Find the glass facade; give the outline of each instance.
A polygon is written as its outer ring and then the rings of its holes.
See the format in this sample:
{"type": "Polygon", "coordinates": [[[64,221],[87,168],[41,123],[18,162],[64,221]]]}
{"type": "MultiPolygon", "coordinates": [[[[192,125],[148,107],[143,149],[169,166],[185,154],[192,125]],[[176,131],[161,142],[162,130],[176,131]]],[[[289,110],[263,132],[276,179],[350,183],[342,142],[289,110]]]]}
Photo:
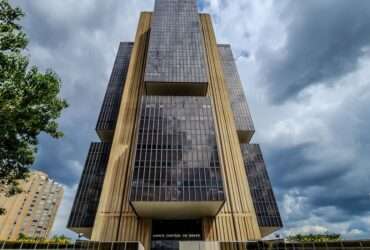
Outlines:
{"type": "Polygon", "coordinates": [[[79,184],[77,192],[68,223],[68,228],[84,228],[93,226],[101,192],[105,175],[111,144],[100,142],[96,142],[91,144],[79,184]]]}
{"type": "Polygon", "coordinates": [[[129,65],[130,57],[133,45],[133,43],[129,42],[121,42],[118,50],[114,64],[106,91],[101,109],[96,127],[97,133],[102,141],[111,142],[113,138],[113,132],[115,127],[124,86],[129,65]]]}
{"type": "Polygon", "coordinates": [[[226,84],[228,88],[230,101],[234,117],[235,123],[239,138],[242,143],[248,143],[252,137],[255,131],[252,119],[247,102],[246,96],[245,96],[240,78],[238,73],[237,68],[230,45],[218,45],[218,48],[220,55],[224,73],[226,84]]]}
{"type": "Polygon", "coordinates": [[[148,235],[152,233],[152,249],[175,249],[181,247],[180,240],[202,240],[201,223],[203,218],[203,229],[209,228],[218,235],[213,239],[259,239],[273,228],[282,226],[279,213],[259,147],[248,144],[254,133],[254,126],[230,45],[217,45],[209,15],[198,14],[196,0],[156,0],[154,12],[141,14],[133,51],[133,43],[121,43],[117,55],[106,92],[96,128],[98,134],[103,143],[92,143],[75,200],[68,227],[77,232],[94,227],[94,237],[114,239],[138,239],[141,231],[148,235]],[[109,180],[105,183],[100,205],[105,208],[96,215],[114,133],[117,128],[123,131],[116,131],[117,142],[112,145],[112,159],[118,159],[109,163],[109,180]],[[123,109],[119,110],[132,52],[133,59],[126,87],[130,98],[124,102],[123,109]],[[251,193],[249,194],[238,144],[243,142],[241,146],[251,193]],[[224,210],[226,187],[237,194],[229,196],[231,200],[224,210]],[[176,235],[162,237],[160,231],[167,227],[168,231],[177,231],[176,235]],[[249,205],[252,199],[255,205],[259,226],[249,205]],[[242,228],[233,217],[235,213],[249,229],[242,228]],[[119,232],[136,228],[131,237],[119,232]],[[230,104],[235,123],[229,119],[230,104]],[[191,230],[185,238],[181,230],[191,230]],[[150,223],[141,223],[145,220],[154,220],[151,228],[150,223]],[[116,129],[118,113],[125,119],[120,119],[116,129]],[[231,174],[223,176],[221,167],[225,167],[225,173],[231,174]],[[113,221],[119,221],[118,225],[111,225],[113,221]],[[208,82],[213,85],[208,92],[208,82]],[[229,137],[237,134],[240,139],[229,137]],[[195,230],[190,224],[199,225],[195,230]],[[239,199],[238,194],[242,194],[245,198],[239,199]],[[218,119],[216,124],[213,115],[218,119]]]}
{"type": "Polygon", "coordinates": [[[196,0],[156,0],[152,19],[151,29],[145,74],[145,82],[149,82],[153,84],[164,83],[173,84],[190,83],[189,88],[198,87],[203,84],[203,94],[205,94],[207,80],[207,70],[205,62],[205,51],[200,26],[199,15],[197,9],[196,0]]]}
{"type": "Polygon", "coordinates": [[[183,97],[161,96],[143,96],[141,103],[139,129],[135,158],[131,195],[131,201],[217,201],[224,200],[223,185],[218,155],[210,97],[183,97]]]}
{"type": "Polygon", "coordinates": [[[261,150],[258,144],[241,144],[241,148],[243,156],[248,180],[253,202],[255,209],[259,226],[262,227],[282,227],[282,222],[275,198],[273,192],[272,187],[267,171],[265,164],[263,159],[261,150]]]}

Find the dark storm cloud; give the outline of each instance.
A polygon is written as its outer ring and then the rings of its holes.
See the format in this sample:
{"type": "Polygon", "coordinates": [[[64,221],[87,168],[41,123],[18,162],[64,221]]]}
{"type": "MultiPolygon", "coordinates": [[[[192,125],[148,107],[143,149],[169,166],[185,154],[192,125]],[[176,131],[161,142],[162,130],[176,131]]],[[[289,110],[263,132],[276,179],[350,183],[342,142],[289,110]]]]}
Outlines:
{"type": "Polygon", "coordinates": [[[67,1],[62,4],[53,3],[49,5],[44,2],[38,3],[34,3],[30,1],[14,1],[26,10],[26,27],[28,35],[32,38],[31,42],[35,42],[44,47],[51,48],[63,47],[66,41],[74,40],[83,33],[92,36],[95,32],[103,29],[109,33],[109,23],[114,20],[114,14],[118,11],[116,7],[119,4],[112,1],[91,1],[91,5],[86,2],[78,5],[67,1]],[[60,11],[60,12],[53,18],[54,11],[60,11]],[[48,14],[48,6],[55,6],[56,7],[51,8],[48,14]],[[71,15],[71,12],[75,12],[76,13],[71,15]],[[69,15],[62,16],[64,13],[69,15]],[[61,6],[60,10],[56,9],[61,6]]]}
{"type": "Polygon", "coordinates": [[[293,1],[286,5],[285,10],[281,13],[282,19],[286,24],[286,42],[283,48],[268,52],[262,51],[260,56],[264,62],[262,66],[262,72],[266,77],[266,82],[271,99],[275,103],[281,103],[293,97],[295,97],[305,88],[310,85],[317,84],[323,81],[330,82],[352,71],[357,67],[359,58],[363,55],[370,44],[370,1],[362,1],[330,0],[328,1],[313,0],[311,1],[293,1]]]}
{"type": "Polygon", "coordinates": [[[52,140],[45,136],[40,136],[40,145],[38,149],[38,155],[37,160],[33,168],[47,173],[50,177],[59,181],[66,185],[71,186],[78,182],[78,176],[80,171],[82,171],[82,166],[76,164],[83,161],[83,156],[87,154],[89,143],[89,136],[83,136],[75,138],[71,142],[71,138],[66,138],[72,133],[65,133],[68,135],[60,141],[52,140]]]}
{"type": "Polygon", "coordinates": [[[312,210],[312,214],[320,218],[325,218],[326,221],[330,223],[347,222],[345,221],[351,220],[351,218],[353,215],[345,211],[332,206],[323,206],[318,208],[313,206],[312,207],[312,208],[316,208],[312,210]]]}
{"type": "Polygon", "coordinates": [[[265,147],[265,156],[272,182],[276,188],[281,205],[283,203],[284,195],[293,189],[297,191],[306,198],[305,202],[307,207],[300,209],[307,211],[297,214],[303,217],[312,210],[314,215],[324,218],[328,222],[337,223],[346,220],[350,221],[355,216],[366,216],[370,210],[370,188],[368,184],[370,180],[370,173],[368,168],[370,160],[370,136],[367,132],[370,125],[370,99],[365,97],[370,95],[370,89],[363,90],[364,98],[350,99],[338,107],[341,115],[330,113],[321,118],[329,129],[326,136],[336,139],[332,142],[325,144],[320,140],[312,142],[304,142],[303,138],[301,143],[296,145],[282,146],[276,141],[265,147]],[[325,213],[319,208],[333,207],[341,214],[325,213]]]}
{"type": "MultiPolygon", "coordinates": [[[[336,190],[341,183],[337,183],[337,185],[326,186],[320,194],[314,193],[310,194],[310,204],[315,207],[334,206],[344,211],[348,214],[352,216],[358,215],[359,216],[369,213],[370,200],[369,202],[369,194],[362,193],[358,190],[353,190],[345,192],[344,188],[340,188],[336,190]]],[[[337,220],[341,219],[338,216],[337,220]]]]}
{"type": "Polygon", "coordinates": [[[349,169],[344,166],[334,165],[336,166],[321,166],[327,162],[320,162],[319,160],[310,158],[307,154],[310,150],[316,146],[314,143],[302,143],[302,144],[285,147],[274,148],[266,154],[266,162],[274,168],[269,169],[275,184],[281,188],[287,189],[289,188],[298,187],[303,188],[308,186],[325,185],[332,181],[332,180],[344,175],[349,169]]]}

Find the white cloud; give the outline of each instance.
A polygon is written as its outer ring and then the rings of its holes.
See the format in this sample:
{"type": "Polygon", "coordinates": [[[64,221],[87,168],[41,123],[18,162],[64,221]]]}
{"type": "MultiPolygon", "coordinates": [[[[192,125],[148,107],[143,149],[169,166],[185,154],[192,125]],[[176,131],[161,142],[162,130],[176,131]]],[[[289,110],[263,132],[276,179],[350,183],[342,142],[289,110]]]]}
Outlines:
{"type": "Polygon", "coordinates": [[[83,169],[83,165],[78,161],[76,160],[67,160],[67,164],[66,165],[68,166],[68,170],[71,175],[76,177],[80,177],[81,174],[83,169]]]}
{"type": "Polygon", "coordinates": [[[288,220],[290,216],[294,217],[301,216],[303,211],[305,211],[305,206],[307,201],[307,197],[301,195],[299,191],[294,189],[283,195],[283,198],[282,207],[286,217],[288,220]]]}
{"type": "Polygon", "coordinates": [[[325,227],[320,225],[307,225],[300,227],[291,229],[286,231],[287,236],[288,235],[292,235],[300,233],[303,234],[318,233],[320,234],[328,232],[328,228],[325,227]]]}
{"type": "Polygon", "coordinates": [[[77,184],[71,187],[64,185],[63,184],[64,192],[64,196],[62,201],[59,207],[53,226],[52,230],[50,234],[50,237],[56,234],[60,235],[62,234],[72,238],[76,238],[76,234],[71,231],[68,229],[66,227],[68,220],[72,207],[74,199],[77,189],[77,184]]]}
{"type": "Polygon", "coordinates": [[[348,232],[348,236],[356,237],[364,234],[365,232],[359,229],[352,229],[348,232]]]}

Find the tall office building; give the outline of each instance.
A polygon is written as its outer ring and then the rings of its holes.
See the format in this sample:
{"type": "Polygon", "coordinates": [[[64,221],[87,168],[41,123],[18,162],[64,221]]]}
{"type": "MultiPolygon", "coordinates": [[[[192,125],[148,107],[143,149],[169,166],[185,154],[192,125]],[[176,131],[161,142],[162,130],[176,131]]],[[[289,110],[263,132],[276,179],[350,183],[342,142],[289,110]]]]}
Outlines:
{"type": "Polygon", "coordinates": [[[255,131],[230,45],[217,44],[210,16],[198,13],[196,0],[156,0],[154,11],[141,13],[134,42],[124,42],[120,44],[99,117],[96,130],[102,142],[91,144],[68,225],[71,229],[97,241],[140,241],[146,249],[171,249],[180,241],[192,240],[207,241],[246,241],[259,239],[283,227],[259,146],[249,143],[255,131]]]}
{"type": "Polygon", "coordinates": [[[61,185],[53,181],[44,173],[37,171],[31,173],[27,180],[19,182],[19,187],[21,188],[22,192],[16,195],[8,197],[4,196],[4,194],[0,194],[0,206],[6,209],[6,213],[0,216],[0,240],[17,240],[20,234],[33,237],[47,238],[51,229],[61,200],[63,196],[63,189],[61,185]]]}

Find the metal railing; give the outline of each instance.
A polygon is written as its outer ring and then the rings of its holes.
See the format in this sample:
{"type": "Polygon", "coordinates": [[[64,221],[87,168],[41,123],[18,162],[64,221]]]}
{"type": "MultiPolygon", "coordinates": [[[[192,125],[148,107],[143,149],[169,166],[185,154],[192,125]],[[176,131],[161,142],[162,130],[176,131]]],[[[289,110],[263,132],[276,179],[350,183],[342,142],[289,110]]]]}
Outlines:
{"type": "Polygon", "coordinates": [[[140,242],[108,242],[86,241],[77,241],[71,244],[65,244],[38,242],[24,242],[6,241],[0,242],[0,250],[7,249],[48,249],[53,250],[53,249],[76,250],[144,250],[144,248],[140,242]]]}
{"type": "MultiPolygon", "coordinates": [[[[240,242],[233,242],[189,241],[177,241],[176,244],[169,244],[161,250],[370,250],[370,240],[342,241],[320,242],[309,243],[293,242],[286,242],[282,241],[262,241],[240,242]]],[[[143,245],[139,242],[107,242],[85,241],[77,241],[71,244],[63,244],[39,242],[27,242],[5,241],[0,241],[0,250],[7,249],[44,249],[85,250],[144,250],[143,245]]]]}

